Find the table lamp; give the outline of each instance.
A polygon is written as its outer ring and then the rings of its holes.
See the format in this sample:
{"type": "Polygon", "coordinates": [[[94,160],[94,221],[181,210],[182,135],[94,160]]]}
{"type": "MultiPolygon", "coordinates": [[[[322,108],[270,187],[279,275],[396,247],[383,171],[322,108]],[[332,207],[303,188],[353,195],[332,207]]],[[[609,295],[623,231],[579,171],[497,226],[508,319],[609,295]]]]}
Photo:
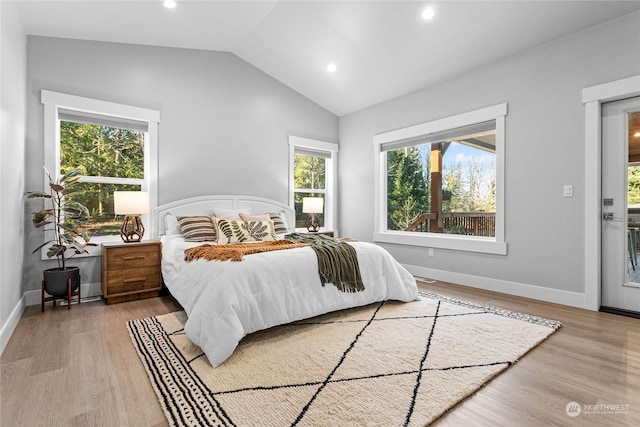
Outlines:
{"type": "Polygon", "coordinates": [[[138,242],[141,240],[144,234],[144,227],[140,216],[149,212],[149,196],[148,192],[138,191],[114,191],[114,211],[116,215],[125,215],[120,234],[122,239],[125,243],[138,242]]]}
{"type": "Polygon", "coordinates": [[[303,213],[309,214],[307,225],[308,231],[313,232],[317,232],[320,227],[317,219],[316,214],[323,212],[323,205],[324,199],[320,197],[303,197],[303,207],[302,209],[303,213]]]}

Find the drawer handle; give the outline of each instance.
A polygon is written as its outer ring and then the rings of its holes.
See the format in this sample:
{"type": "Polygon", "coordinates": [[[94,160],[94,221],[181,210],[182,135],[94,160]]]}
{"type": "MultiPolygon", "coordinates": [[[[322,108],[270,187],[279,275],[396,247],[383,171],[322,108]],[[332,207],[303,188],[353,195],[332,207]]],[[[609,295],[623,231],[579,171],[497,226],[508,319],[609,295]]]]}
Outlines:
{"type": "Polygon", "coordinates": [[[147,279],[143,277],[144,278],[139,278],[125,279],[123,282],[126,284],[132,283],[143,282],[147,279]]]}
{"type": "Polygon", "coordinates": [[[139,256],[125,256],[124,255],[123,260],[127,261],[140,259],[144,259],[147,257],[143,255],[142,256],[138,255],[139,256]]]}

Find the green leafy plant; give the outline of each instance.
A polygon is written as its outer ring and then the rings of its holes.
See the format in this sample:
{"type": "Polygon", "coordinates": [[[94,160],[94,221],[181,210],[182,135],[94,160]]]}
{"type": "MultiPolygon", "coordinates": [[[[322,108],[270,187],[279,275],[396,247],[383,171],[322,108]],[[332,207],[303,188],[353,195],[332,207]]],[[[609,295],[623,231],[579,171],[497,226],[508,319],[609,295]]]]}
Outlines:
{"type": "Polygon", "coordinates": [[[80,178],[80,169],[75,169],[64,175],[59,180],[54,180],[48,170],[44,168],[49,184],[49,193],[36,191],[26,192],[25,195],[30,199],[45,199],[45,209],[32,213],[32,222],[36,228],[40,228],[47,232],[52,232],[54,236],[36,248],[33,253],[40,251],[43,247],[50,245],[47,252],[49,258],[57,257],[59,266],[62,270],[66,270],[66,260],[78,254],[88,253],[87,247],[97,245],[89,242],[91,236],[82,226],[89,216],[89,211],[84,205],[76,201],[66,200],[64,197],[76,192],[71,185],[80,178]],[[74,251],[71,256],[67,255],[68,250],[74,251]]]}

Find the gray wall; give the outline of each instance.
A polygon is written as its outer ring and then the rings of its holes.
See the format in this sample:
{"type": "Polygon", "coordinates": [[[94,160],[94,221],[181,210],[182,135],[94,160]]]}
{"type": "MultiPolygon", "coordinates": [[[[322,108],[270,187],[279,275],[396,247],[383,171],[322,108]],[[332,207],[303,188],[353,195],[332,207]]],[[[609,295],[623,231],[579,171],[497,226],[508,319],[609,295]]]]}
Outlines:
{"type": "MultiPolygon", "coordinates": [[[[43,107],[40,101],[40,91],[44,89],[159,110],[161,115],[159,130],[159,178],[158,201],[162,204],[186,197],[208,194],[234,194],[257,195],[288,203],[288,134],[336,141],[338,137],[338,118],[334,115],[230,53],[95,42],[30,36],[28,40],[28,68],[27,91],[28,115],[26,183],[28,189],[42,188],[43,140],[43,107]]],[[[42,236],[29,225],[25,265],[27,291],[39,287],[41,270],[50,266],[53,261],[42,261],[30,253],[42,236]]],[[[100,283],[100,258],[73,261],[81,267],[83,283],[100,283]]]]}
{"type": "Polygon", "coordinates": [[[26,37],[13,10],[4,2],[0,2],[0,92],[1,108],[0,131],[0,333],[0,352],[1,354],[22,313],[21,299],[24,291],[23,284],[24,210],[23,196],[24,188],[24,177],[23,168],[25,155],[26,101],[26,37]]]}
{"type": "Polygon", "coordinates": [[[340,118],[340,191],[339,218],[342,233],[363,240],[372,240],[374,195],[373,187],[374,159],[372,138],[374,134],[505,102],[509,103],[506,121],[505,232],[509,255],[502,256],[436,249],[434,258],[427,257],[427,249],[400,245],[384,245],[401,263],[434,270],[497,280],[579,293],[584,293],[584,109],[581,103],[581,90],[586,87],[640,74],[640,14],[634,13],[617,20],[518,54],[460,76],[454,76],[448,81],[340,118]],[[563,184],[574,185],[574,198],[563,198],[563,184]]]}

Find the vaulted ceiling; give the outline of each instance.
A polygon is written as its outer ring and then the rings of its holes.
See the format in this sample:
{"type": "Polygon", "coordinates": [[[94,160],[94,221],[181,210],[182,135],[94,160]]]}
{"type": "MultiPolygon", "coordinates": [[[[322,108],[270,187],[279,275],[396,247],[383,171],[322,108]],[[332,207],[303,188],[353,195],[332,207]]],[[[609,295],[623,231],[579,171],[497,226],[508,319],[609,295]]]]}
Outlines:
{"type": "Polygon", "coordinates": [[[177,0],[177,7],[170,9],[163,7],[162,0],[136,1],[30,1],[4,2],[16,8],[27,34],[46,36],[231,52],[339,116],[443,81],[509,55],[534,47],[633,12],[640,9],[640,1],[266,1],[195,1],[177,0]],[[434,19],[426,20],[420,16],[428,5],[434,9],[434,19]],[[326,70],[329,63],[335,63],[335,73],[326,70]]]}

